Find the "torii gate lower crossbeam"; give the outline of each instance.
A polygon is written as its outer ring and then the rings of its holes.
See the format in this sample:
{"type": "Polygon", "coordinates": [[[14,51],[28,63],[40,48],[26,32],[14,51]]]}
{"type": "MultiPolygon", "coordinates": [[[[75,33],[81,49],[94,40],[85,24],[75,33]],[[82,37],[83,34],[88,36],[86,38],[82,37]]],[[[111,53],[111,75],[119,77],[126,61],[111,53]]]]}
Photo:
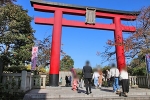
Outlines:
{"type": "Polygon", "coordinates": [[[135,31],[135,27],[131,26],[126,26],[121,24],[121,20],[135,20],[137,15],[140,13],[138,12],[119,11],[110,10],[106,9],[97,9],[96,13],[96,17],[109,18],[110,18],[114,21],[113,22],[112,24],[109,24],[95,23],[95,25],[91,25],[85,24],[85,22],[69,20],[63,18],[63,14],[70,14],[84,16],[86,12],[85,9],[87,8],[77,6],[61,4],[60,3],[56,3],[41,1],[31,0],[32,6],[33,6],[35,10],[39,11],[50,12],[54,12],[54,18],[35,18],[35,22],[36,24],[53,25],[52,40],[51,54],[50,65],[50,70],[49,74],[50,80],[50,86],[58,86],[59,80],[59,75],[60,57],[61,38],[62,30],[62,26],[73,27],[88,28],[95,29],[110,30],[114,31],[115,43],[116,51],[116,55],[117,65],[120,71],[123,67],[125,67],[126,66],[125,59],[124,51],[123,40],[122,32],[133,32],[135,31]]]}

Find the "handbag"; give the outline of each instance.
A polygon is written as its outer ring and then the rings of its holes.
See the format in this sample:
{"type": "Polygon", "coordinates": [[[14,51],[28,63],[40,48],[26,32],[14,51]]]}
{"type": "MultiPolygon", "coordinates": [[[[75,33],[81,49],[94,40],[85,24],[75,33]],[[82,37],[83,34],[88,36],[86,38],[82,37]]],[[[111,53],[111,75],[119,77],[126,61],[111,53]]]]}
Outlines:
{"type": "Polygon", "coordinates": [[[115,78],[113,75],[110,79],[110,81],[112,81],[113,82],[115,78]]]}

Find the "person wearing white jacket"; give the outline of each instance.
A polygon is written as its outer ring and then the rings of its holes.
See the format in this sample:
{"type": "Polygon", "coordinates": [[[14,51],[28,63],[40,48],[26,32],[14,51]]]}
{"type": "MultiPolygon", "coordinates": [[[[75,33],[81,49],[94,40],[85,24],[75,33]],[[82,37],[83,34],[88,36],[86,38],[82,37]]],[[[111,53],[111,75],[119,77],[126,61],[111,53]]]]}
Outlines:
{"type": "MultiPolygon", "coordinates": [[[[122,71],[120,73],[120,78],[122,85],[122,92],[123,92],[125,97],[127,97],[127,93],[129,92],[129,80],[128,76],[127,67],[124,67],[122,71]]],[[[121,97],[121,94],[120,95],[121,97]]]]}
{"type": "Polygon", "coordinates": [[[113,81],[113,89],[114,93],[120,92],[119,79],[119,71],[117,67],[116,68],[115,64],[112,64],[112,68],[110,70],[110,78],[114,80],[110,80],[113,81]]]}
{"type": "Polygon", "coordinates": [[[92,79],[94,79],[94,82],[95,88],[98,88],[98,81],[100,74],[99,76],[98,69],[97,71],[93,73],[93,75],[92,79]]]}

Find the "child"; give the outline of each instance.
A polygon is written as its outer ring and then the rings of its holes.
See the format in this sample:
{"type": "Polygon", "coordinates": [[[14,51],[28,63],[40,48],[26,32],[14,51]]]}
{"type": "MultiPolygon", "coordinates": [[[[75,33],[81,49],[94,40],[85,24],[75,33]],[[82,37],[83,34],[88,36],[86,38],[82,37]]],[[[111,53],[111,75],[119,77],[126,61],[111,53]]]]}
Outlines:
{"type": "Polygon", "coordinates": [[[73,92],[74,91],[78,91],[78,84],[79,84],[77,76],[74,76],[72,87],[73,92]]]}

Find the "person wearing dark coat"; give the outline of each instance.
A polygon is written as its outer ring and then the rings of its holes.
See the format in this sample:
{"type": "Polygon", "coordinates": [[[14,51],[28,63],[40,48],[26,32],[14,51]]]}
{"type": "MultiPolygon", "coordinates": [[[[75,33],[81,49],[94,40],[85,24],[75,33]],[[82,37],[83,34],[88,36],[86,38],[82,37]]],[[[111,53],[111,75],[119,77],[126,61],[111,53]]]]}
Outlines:
{"type": "Polygon", "coordinates": [[[68,76],[65,77],[66,83],[66,87],[70,86],[69,85],[69,81],[68,76]]]}
{"type": "Polygon", "coordinates": [[[90,65],[90,62],[88,61],[86,61],[86,65],[83,67],[82,71],[82,75],[84,79],[85,83],[86,91],[87,96],[89,93],[92,93],[91,88],[92,74],[93,73],[92,68],[90,65]]]}

